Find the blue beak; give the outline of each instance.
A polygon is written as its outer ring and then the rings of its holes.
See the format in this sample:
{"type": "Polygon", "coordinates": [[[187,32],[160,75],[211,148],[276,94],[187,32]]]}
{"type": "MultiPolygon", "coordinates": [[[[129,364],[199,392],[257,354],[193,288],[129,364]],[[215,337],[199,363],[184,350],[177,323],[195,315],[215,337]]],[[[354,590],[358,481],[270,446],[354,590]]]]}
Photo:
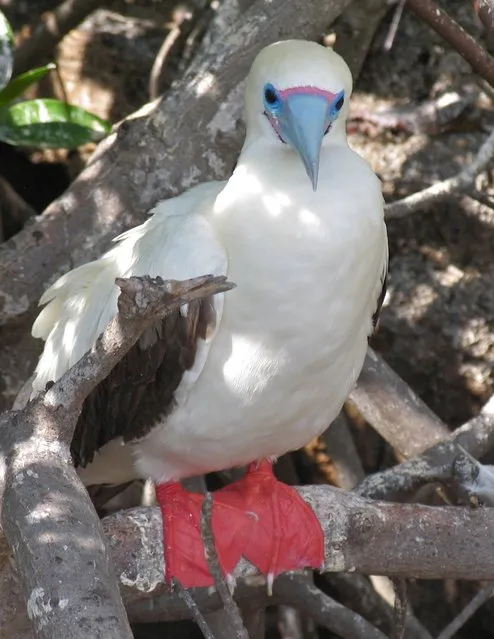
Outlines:
{"type": "Polygon", "coordinates": [[[305,94],[293,94],[287,97],[284,111],[278,115],[279,129],[282,138],[299,153],[314,190],[317,191],[320,151],[323,138],[329,123],[329,109],[330,105],[324,96],[305,94]]]}

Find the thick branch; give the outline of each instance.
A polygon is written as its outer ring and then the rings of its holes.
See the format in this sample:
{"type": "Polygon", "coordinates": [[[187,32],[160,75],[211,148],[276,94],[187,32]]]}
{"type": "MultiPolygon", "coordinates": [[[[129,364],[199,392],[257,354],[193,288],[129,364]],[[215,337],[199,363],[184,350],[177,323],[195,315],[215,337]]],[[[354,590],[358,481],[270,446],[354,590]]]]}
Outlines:
{"type": "Polygon", "coordinates": [[[350,398],[362,415],[392,447],[405,457],[410,457],[424,451],[450,434],[448,428],[425,404],[412,390],[373,350],[369,348],[356,389],[351,393],[350,398]]]}
{"type": "MultiPolygon", "coordinates": [[[[494,580],[494,508],[469,509],[458,507],[436,508],[413,504],[393,504],[366,500],[329,486],[313,486],[298,489],[304,498],[312,505],[324,529],[326,540],[325,569],[329,571],[355,571],[369,574],[438,579],[494,580]]],[[[119,580],[122,595],[127,606],[167,591],[164,584],[161,516],[158,508],[141,508],[114,514],[103,520],[103,527],[109,538],[113,565],[119,580]]],[[[240,585],[235,595],[241,598],[259,595],[259,585],[265,589],[265,580],[258,578],[256,570],[243,559],[233,574],[240,585]]],[[[159,616],[170,620],[189,617],[188,609],[175,594],[169,593],[160,602],[159,616]]],[[[222,605],[216,596],[211,596],[205,589],[194,592],[194,596],[203,610],[217,609],[222,605]]]]}
{"type": "Polygon", "coordinates": [[[0,439],[6,459],[6,476],[2,514],[4,533],[12,549],[24,588],[29,615],[38,637],[67,639],[86,638],[89,634],[96,639],[121,639],[132,636],[111,567],[108,551],[101,526],[92,504],[72,465],[69,451],[75,425],[85,398],[127,352],[150,323],[176,310],[186,302],[232,288],[222,277],[205,276],[184,282],[167,281],[147,277],[116,281],[122,290],[118,300],[119,313],[111,322],[92,350],[84,356],[45,393],[32,402],[23,411],[4,413],[0,423],[0,439]]]}
{"type": "Polygon", "coordinates": [[[432,0],[408,0],[407,5],[413,12],[428,24],[456,50],[471,65],[472,69],[493,86],[494,86],[494,60],[466,31],[432,0]]]}

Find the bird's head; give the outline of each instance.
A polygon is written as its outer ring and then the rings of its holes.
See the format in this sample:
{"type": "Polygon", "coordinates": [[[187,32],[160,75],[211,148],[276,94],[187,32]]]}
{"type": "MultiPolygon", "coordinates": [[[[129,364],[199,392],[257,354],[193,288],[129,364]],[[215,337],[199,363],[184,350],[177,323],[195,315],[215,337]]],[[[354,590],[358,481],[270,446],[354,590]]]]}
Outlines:
{"type": "Polygon", "coordinates": [[[269,144],[283,145],[289,153],[298,153],[315,191],[317,187],[320,154],[322,146],[346,140],[345,123],[348,112],[348,103],[352,89],[352,76],[344,60],[335,52],[316,43],[302,40],[287,40],[270,45],[262,50],[255,59],[247,80],[245,101],[248,138],[262,136],[269,144]]]}

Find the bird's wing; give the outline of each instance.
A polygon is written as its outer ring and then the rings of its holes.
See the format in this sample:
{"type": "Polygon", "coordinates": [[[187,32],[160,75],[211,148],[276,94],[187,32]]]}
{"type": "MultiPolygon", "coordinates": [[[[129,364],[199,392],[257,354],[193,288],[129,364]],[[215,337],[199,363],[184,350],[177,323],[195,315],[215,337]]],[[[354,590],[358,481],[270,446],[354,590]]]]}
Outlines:
{"type": "MultiPolygon", "coordinates": [[[[46,305],[33,325],[32,334],[46,340],[45,348],[37,367],[33,384],[33,394],[45,388],[47,382],[57,379],[90,349],[116,312],[119,291],[114,278],[143,275],[182,280],[206,274],[227,275],[227,253],[217,238],[209,221],[202,213],[213,205],[214,199],[222,187],[223,183],[210,183],[191,190],[177,198],[160,203],[149,220],[116,239],[117,245],[100,259],[77,268],[60,278],[42,297],[40,303],[46,305]]],[[[158,420],[169,413],[175,404],[175,392],[183,379],[189,388],[201,373],[212,341],[221,321],[223,296],[217,296],[193,302],[148,329],[106,379],[87,397],[75,430],[72,451],[75,463],[84,466],[91,462],[95,452],[108,442],[118,437],[128,441],[141,437],[149,431],[158,420]]]]}
{"type": "Polygon", "coordinates": [[[384,302],[387,290],[388,272],[388,262],[389,260],[387,234],[385,228],[384,233],[385,238],[383,255],[380,278],[376,286],[374,299],[376,300],[376,305],[372,317],[372,325],[373,331],[376,331],[378,326],[382,307],[384,302]]]}

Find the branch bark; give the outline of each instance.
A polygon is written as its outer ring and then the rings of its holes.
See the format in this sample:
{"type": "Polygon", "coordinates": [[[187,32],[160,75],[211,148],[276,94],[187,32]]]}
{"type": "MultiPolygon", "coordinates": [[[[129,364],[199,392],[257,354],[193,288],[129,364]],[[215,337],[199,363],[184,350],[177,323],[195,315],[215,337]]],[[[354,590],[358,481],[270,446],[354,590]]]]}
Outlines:
{"type": "Polygon", "coordinates": [[[415,14],[423,20],[451,45],[472,67],[474,71],[487,81],[492,86],[494,86],[494,59],[477,43],[473,37],[469,34],[454,20],[432,0],[408,0],[407,5],[415,14]]]}
{"type": "Polygon", "coordinates": [[[26,597],[28,614],[38,637],[56,639],[84,639],[89,635],[97,639],[123,639],[132,635],[118,590],[101,524],[85,489],[77,476],[70,457],[70,446],[75,426],[85,398],[127,352],[151,322],[176,310],[184,303],[231,288],[224,278],[207,276],[184,282],[167,281],[147,277],[116,281],[122,290],[118,301],[119,313],[110,323],[91,351],[87,353],[48,390],[21,411],[3,413],[0,422],[0,440],[6,461],[6,475],[2,514],[4,534],[13,552],[26,597]]]}
{"type": "Polygon", "coordinates": [[[410,214],[444,200],[454,194],[464,190],[468,190],[474,182],[479,173],[486,169],[493,157],[494,153],[494,131],[485,140],[472,162],[468,164],[456,175],[443,181],[437,183],[421,191],[412,194],[406,197],[386,205],[385,212],[386,219],[402,218],[410,214]]]}
{"type": "Polygon", "coordinates": [[[413,391],[370,347],[356,388],[349,397],[362,415],[392,447],[405,457],[414,456],[442,440],[449,435],[449,429],[426,405],[413,391]]]}
{"type": "MultiPolygon", "coordinates": [[[[371,574],[432,579],[494,580],[494,508],[483,508],[474,510],[457,507],[431,507],[414,504],[393,504],[368,500],[328,486],[300,487],[299,492],[314,509],[325,531],[325,571],[354,571],[371,574]]],[[[164,621],[189,617],[188,608],[164,585],[161,514],[158,508],[140,508],[114,514],[103,520],[103,527],[109,539],[113,565],[118,578],[122,596],[127,608],[166,592],[166,597],[159,598],[159,618],[164,621]]],[[[234,573],[237,582],[236,599],[241,600],[259,596],[260,588],[265,594],[266,584],[264,578],[260,578],[254,567],[242,559],[234,573]]],[[[217,595],[208,593],[206,589],[197,589],[192,595],[204,612],[220,608],[222,604],[217,595]]],[[[3,570],[12,570],[7,563],[3,570]]]]}
{"type": "Polygon", "coordinates": [[[452,481],[455,468],[455,462],[463,455],[465,451],[473,457],[480,458],[494,446],[494,400],[490,400],[481,413],[456,430],[445,439],[427,450],[422,454],[390,469],[367,477],[355,490],[359,495],[375,499],[399,499],[414,492],[425,484],[439,481],[444,482],[452,481]]]}

